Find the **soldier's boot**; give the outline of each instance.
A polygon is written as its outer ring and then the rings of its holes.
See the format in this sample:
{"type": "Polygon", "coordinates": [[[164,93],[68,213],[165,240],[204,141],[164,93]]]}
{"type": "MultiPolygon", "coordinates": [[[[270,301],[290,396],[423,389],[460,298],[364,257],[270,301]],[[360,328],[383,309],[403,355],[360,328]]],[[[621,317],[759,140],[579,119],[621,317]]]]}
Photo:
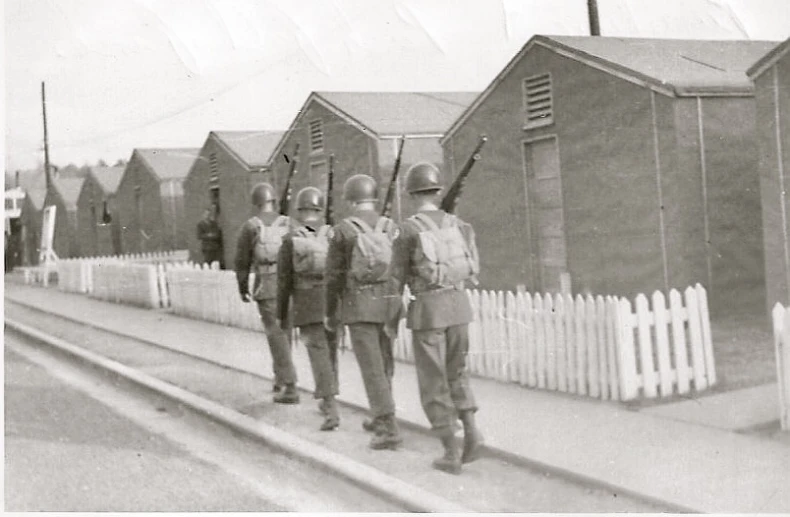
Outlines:
{"type": "Polygon", "coordinates": [[[480,458],[482,454],[482,449],[484,441],[483,437],[476,425],[475,419],[473,411],[465,411],[460,414],[464,429],[463,452],[461,458],[462,463],[470,463],[480,458]]]}
{"type": "Polygon", "coordinates": [[[337,403],[333,395],[323,398],[324,406],[326,408],[325,419],[320,428],[321,431],[330,431],[339,427],[339,413],[337,403]]]}
{"type": "Polygon", "coordinates": [[[462,468],[462,464],[456,440],[451,428],[449,428],[439,436],[444,449],[444,455],[432,461],[432,465],[435,469],[452,474],[457,475],[461,473],[462,468]]]}
{"type": "Polygon", "coordinates": [[[377,418],[375,433],[370,442],[369,447],[375,450],[382,450],[386,449],[395,450],[403,441],[396,421],[393,415],[377,418]]]}
{"type": "Polygon", "coordinates": [[[321,414],[326,417],[329,413],[329,405],[330,405],[327,398],[323,398],[319,403],[318,409],[321,414]]]}
{"type": "Polygon", "coordinates": [[[363,430],[364,430],[368,432],[375,432],[376,428],[376,423],[375,419],[368,418],[363,421],[362,426],[363,430]]]}
{"type": "Polygon", "coordinates": [[[276,403],[285,404],[298,404],[300,400],[299,394],[294,384],[286,384],[284,389],[282,390],[273,397],[273,401],[276,403]]]}

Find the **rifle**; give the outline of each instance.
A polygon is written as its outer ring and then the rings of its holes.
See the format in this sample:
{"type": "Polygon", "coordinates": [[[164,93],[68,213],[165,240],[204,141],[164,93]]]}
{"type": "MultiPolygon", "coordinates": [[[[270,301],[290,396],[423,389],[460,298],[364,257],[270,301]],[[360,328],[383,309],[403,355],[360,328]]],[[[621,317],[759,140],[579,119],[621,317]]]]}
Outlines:
{"type": "Polygon", "coordinates": [[[405,135],[403,135],[400,140],[399,148],[397,153],[393,171],[385,198],[383,203],[381,216],[389,217],[395,192],[397,177],[399,173],[401,163],[402,153],[405,142],[405,135]]]}
{"type": "Polygon", "coordinates": [[[440,209],[448,213],[453,213],[456,208],[458,200],[462,191],[464,181],[474,165],[481,157],[479,153],[487,140],[487,136],[481,135],[479,142],[469,158],[467,160],[451,186],[448,190],[441,202],[440,209]]]}
{"type": "MultiPolygon", "coordinates": [[[[292,179],[297,170],[299,147],[299,143],[296,143],[294,151],[290,161],[290,166],[285,187],[280,202],[280,215],[288,216],[289,211],[292,187],[291,186],[292,179]]],[[[287,154],[285,156],[286,160],[288,160],[287,154]]]]}
{"type": "MultiPolygon", "coordinates": [[[[330,354],[330,361],[335,379],[336,385],[338,381],[338,369],[337,358],[340,341],[343,331],[343,327],[342,326],[332,331],[324,329],[330,354]]],[[[325,225],[334,226],[333,202],[334,164],[334,154],[330,154],[329,159],[329,167],[327,179],[326,205],[325,208],[325,225]]]]}
{"type": "Polygon", "coordinates": [[[325,225],[334,226],[333,201],[334,166],[334,154],[329,155],[329,167],[327,179],[327,187],[325,213],[325,225]]]}

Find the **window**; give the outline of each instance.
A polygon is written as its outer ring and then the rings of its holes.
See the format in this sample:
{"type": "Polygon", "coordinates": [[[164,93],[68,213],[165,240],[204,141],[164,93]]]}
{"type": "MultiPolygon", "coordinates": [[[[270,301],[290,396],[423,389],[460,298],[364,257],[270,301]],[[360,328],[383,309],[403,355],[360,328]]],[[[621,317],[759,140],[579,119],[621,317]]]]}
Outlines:
{"type": "Polygon", "coordinates": [[[310,146],[311,152],[318,152],[324,149],[324,142],[323,127],[322,120],[318,119],[310,122],[309,125],[309,134],[310,146]]]}
{"type": "Polygon", "coordinates": [[[525,129],[549,125],[553,123],[553,103],[551,77],[549,73],[530,77],[523,81],[523,88],[525,119],[525,129]]]}

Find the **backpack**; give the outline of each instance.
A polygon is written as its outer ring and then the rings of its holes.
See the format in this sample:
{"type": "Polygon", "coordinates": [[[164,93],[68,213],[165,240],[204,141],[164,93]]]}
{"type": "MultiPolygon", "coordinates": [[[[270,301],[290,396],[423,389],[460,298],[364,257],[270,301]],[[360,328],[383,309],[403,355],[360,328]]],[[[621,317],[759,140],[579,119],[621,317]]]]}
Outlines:
{"type": "Polygon", "coordinates": [[[373,229],[364,221],[357,217],[348,217],[346,220],[356,232],[356,239],[352,251],[349,272],[350,276],[357,282],[361,284],[372,284],[384,282],[389,278],[392,259],[392,242],[395,237],[394,226],[391,220],[385,217],[380,217],[373,229]]]}
{"type": "Polygon", "coordinates": [[[328,225],[324,225],[316,232],[312,232],[305,228],[301,228],[297,230],[292,238],[293,244],[293,268],[298,277],[316,279],[322,279],[324,275],[329,242],[328,235],[330,228],[328,225]]]}
{"type": "Polygon", "coordinates": [[[257,265],[266,265],[268,266],[277,264],[279,250],[281,246],[284,235],[288,233],[289,229],[289,217],[280,215],[269,227],[265,225],[262,220],[257,217],[252,218],[257,222],[258,230],[254,245],[254,257],[257,265]]]}
{"type": "Polygon", "coordinates": [[[427,288],[452,287],[466,280],[475,278],[479,272],[479,264],[477,250],[474,242],[468,243],[464,238],[455,215],[445,214],[440,228],[427,214],[419,213],[409,218],[419,229],[418,242],[413,256],[414,270],[418,277],[427,284],[427,288]]]}

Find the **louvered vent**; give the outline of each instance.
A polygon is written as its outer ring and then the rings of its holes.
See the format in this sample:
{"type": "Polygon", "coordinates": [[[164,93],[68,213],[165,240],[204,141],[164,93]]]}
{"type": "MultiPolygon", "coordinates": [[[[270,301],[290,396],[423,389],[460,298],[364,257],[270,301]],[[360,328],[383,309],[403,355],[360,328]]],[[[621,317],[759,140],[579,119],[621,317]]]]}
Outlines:
{"type": "Polygon", "coordinates": [[[218,162],[216,153],[212,152],[209,158],[210,171],[209,184],[210,188],[218,187],[219,181],[219,175],[218,162]]]}
{"type": "Polygon", "coordinates": [[[310,122],[309,126],[310,146],[311,152],[321,151],[324,148],[323,129],[322,121],[319,119],[310,122]]]}
{"type": "Polygon", "coordinates": [[[548,73],[524,79],[523,88],[525,112],[525,128],[551,124],[553,121],[553,105],[551,77],[548,73]]]}

